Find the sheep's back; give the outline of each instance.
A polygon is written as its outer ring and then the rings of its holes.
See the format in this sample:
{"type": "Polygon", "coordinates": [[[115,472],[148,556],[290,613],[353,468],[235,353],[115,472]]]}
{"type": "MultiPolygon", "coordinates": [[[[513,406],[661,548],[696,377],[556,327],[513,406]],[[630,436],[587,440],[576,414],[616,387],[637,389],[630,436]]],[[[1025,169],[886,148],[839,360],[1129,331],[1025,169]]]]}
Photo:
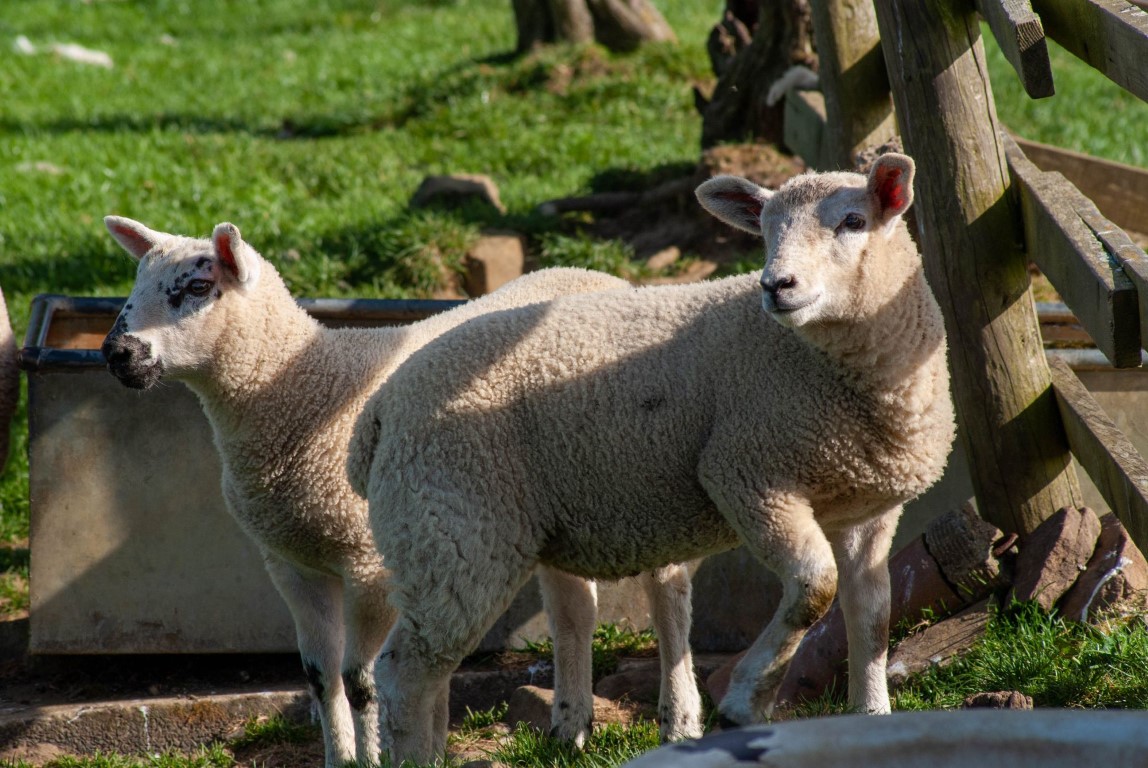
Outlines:
{"type": "MultiPolygon", "coordinates": [[[[875,480],[874,472],[857,472],[841,454],[867,438],[870,403],[853,391],[838,367],[762,313],[754,276],[697,285],[562,299],[548,304],[489,314],[441,336],[409,359],[390,379],[388,401],[375,411],[382,433],[372,483],[383,496],[402,492],[400,485],[453,502],[459,515],[487,515],[509,530],[527,530],[539,557],[572,572],[616,577],[704,554],[737,543],[701,482],[703,460],[758,493],[769,486],[807,489],[818,483],[822,494],[858,493],[849,483],[875,480]]],[[[373,525],[386,557],[389,544],[402,548],[404,533],[393,528],[381,506],[373,525]]]]}

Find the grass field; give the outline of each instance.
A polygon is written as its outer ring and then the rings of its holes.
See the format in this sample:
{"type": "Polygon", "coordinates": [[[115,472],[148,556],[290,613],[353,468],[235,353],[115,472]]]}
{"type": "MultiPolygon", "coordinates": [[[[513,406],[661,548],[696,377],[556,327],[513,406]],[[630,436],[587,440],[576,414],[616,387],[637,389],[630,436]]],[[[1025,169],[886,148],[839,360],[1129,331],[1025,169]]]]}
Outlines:
{"type": "MultiPolygon", "coordinates": [[[[510,56],[515,28],[507,0],[248,0],[7,0],[0,7],[0,264],[0,279],[19,339],[26,328],[29,302],[38,292],[124,296],[132,283],[133,265],[104,232],[100,218],[109,213],[131,216],[159,230],[205,236],[218,221],[230,220],[281,270],[296,294],[312,296],[413,297],[433,292],[443,267],[458,267],[464,248],[486,224],[527,232],[545,262],[602,265],[620,273],[632,269],[625,246],[571,237],[532,211],[547,198],[640,185],[697,161],[700,127],[690,87],[712,81],[703,41],[722,4],[655,0],[681,39],[678,45],[651,45],[632,55],[614,56],[601,50],[560,48],[520,60],[510,56]],[[456,172],[487,173],[498,183],[508,214],[411,211],[406,203],[425,174],[456,172]],[[18,35],[38,49],[66,41],[105,51],[115,63],[112,68],[77,64],[50,53],[17,54],[18,35]]],[[[1148,167],[1148,108],[1052,45],[1058,96],[1039,102],[1027,100],[1001,55],[990,42],[990,63],[1001,122],[1024,137],[1148,167]]],[[[29,514],[24,405],[13,428],[13,457],[0,480],[0,615],[26,608],[29,514]]]]}
{"type": "MultiPolygon", "coordinates": [[[[625,247],[597,246],[552,231],[555,224],[531,212],[544,199],[630,184],[696,162],[700,130],[690,86],[712,80],[703,42],[718,8],[682,0],[659,0],[659,6],[681,38],[678,45],[650,45],[635,55],[615,56],[598,49],[559,49],[524,59],[511,58],[514,30],[505,0],[453,0],[389,3],[366,0],[263,0],[238,6],[225,0],[19,0],[0,9],[0,44],[14,53],[0,58],[0,279],[19,338],[26,327],[29,302],[37,292],[123,296],[131,285],[133,266],[104,233],[100,220],[107,212],[130,216],[164,231],[204,235],[220,220],[231,220],[284,274],[293,291],[312,296],[408,297],[430,293],[444,265],[457,267],[464,248],[483,224],[507,225],[536,236],[538,250],[555,263],[607,264],[616,271],[627,271],[625,247]],[[406,204],[423,175],[450,172],[486,172],[498,182],[508,215],[413,212],[406,204]],[[108,53],[115,67],[85,66],[48,53],[17,55],[13,48],[19,35],[41,50],[52,43],[73,42],[108,53]]],[[[1054,46],[1058,96],[1037,103],[1027,99],[991,41],[990,54],[1002,122],[1025,136],[1131,163],[1148,164],[1148,108],[1054,46]]],[[[24,414],[15,426],[14,460],[0,485],[0,541],[22,541],[28,530],[24,414]]]]}

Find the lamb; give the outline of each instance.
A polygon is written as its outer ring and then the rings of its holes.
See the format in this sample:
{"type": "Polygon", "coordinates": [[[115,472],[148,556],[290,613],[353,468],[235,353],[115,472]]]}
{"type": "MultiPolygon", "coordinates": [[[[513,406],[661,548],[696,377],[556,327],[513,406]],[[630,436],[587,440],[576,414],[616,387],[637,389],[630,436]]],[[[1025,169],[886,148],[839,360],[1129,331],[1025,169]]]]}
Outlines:
{"type": "MultiPolygon", "coordinates": [[[[208,241],[160,233],[129,219],[111,216],[105,220],[109,232],[139,263],[136,283],[103,347],[111,372],[126,386],[146,390],[165,376],[185,382],[198,396],[211,424],[223,464],[223,489],[228,508],[243,530],[257,542],[272,580],[291,610],[308,683],[319,706],[328,767],[355,761],[373,765],[378,755],[378,715],[372,666],[394,616],[385,599],[387,574],[367,526],[366,503],[352,492],[346,478],[347,446],[358,409],[404,358],[436,334],[485,312],[581,291],[629,289],[625,281],[589,270],[553,269],[530,274],[485,297],[408,327],[326,330],[296,305],[276,270],[242,239],[235,225],[219,224],[208,241]]],[[[596,615],[594,584],[543,568],[539,579],[555,636],[557,697],[565,708],[554,724],[557,736],[582,742],[592,713],[589,651],[596,615]]],[[[663,665],[681,692],[672,713],[684,737],[701,735],[700,705],[689,652],[689,583],[686,569],[672,566],[642,577],[654,605],[655,628],[664,636],[663,665]]]]}
{"type": "Polygon", "coordinates": [[[781,577],[785,593],[774,616],[737,668],[719,713],[737,725],[760,721],[770,715],[778,686],[801,638],[839,592],[849,636],[849,704],[877,714],[890,711],[885,672],[889,601],[888,549],[903,503],[924,491],[942,474],[954,435],[943,321],[901,216],[912,202],[913,161],[904,155],[884,155],[869,173],[802,174],[772,193],[738,177],[717,177],[698,187],[698,198],[719,220],[764,236],[766,260],[760,277],[743,275],[704,283],[567,297],[485,315],[441,335],[408,358],[361,413],[350,448],[351,487],[369,498],[370,524],[391,572],[390,595],[399,615],[376,665],[383,739],[393,760],[425,761],[442,752],[444,734],[431,714],[455,665],[471,650],[537,564],[587,578],[615,578],[743,545],[781,577]]]}
{"type": "Polygon", "coordinates": [[[16,410],[19,396],[19,361],[15,338],[9,319],[2,290],[0,293],[0,474],[4,470],[9,452],[10,426],[16,410]]]}

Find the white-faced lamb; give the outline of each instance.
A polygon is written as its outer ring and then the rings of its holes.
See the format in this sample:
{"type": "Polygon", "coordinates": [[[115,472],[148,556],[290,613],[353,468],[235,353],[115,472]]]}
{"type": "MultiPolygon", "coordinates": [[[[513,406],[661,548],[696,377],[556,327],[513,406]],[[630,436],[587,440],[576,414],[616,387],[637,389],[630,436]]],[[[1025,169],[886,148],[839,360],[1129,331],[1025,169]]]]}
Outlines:
{"type": "MultiPolygon", "coordinates": [[[[291,611],[308,683],[319,705],[328,767],[378,761],[378,721],[373,664],[394,617],[386,602],[387,574],[368,527],[366,502],[351,490],[346,476],[347,448],[356,416],[366,400],[411,352],[446,329],[486,312],[532,303],[562,294],[600,290],[629,290],[626,281],[584,269],[549,269],[526,275],[488,296],[409,326],[365,329],[325,329],[296,304],[276,270],[243,240],[233,224],[219,224],[209,240],[159,233],[129,219],[108,216],[105,223],[113,236],[139,263],[136,283],[103,347],[111,372],[127,386],[146,390],[163,376],[185,382],[197,395],[211,424],[223,467],[222,487],[229,511],[260,548],[269,574],[291,611]]],[[[564,704],[554,724],[557,736],[582,742],[592,715],[590,644],[596,619],[595,586],[573,576],[541,569],[540,580],[555,636],[556,698],[564,704]]],[[[673,566],[642,577],[654,603],[654,627],[666,637],[662,664],[682,692],[670,715],[681,727],[678,737],[700,736],[700,704],[688,649],[689,577],[684,568],[673,566]]],[[[432,567],[454,570],[446,560],[432,567]]]]}
{"type": "Polygon", "coordinates": [[[351,484],[370,499],[370,523],[392,574],[391,597],[399,615],[377,665],[383,736],[394,760],[426,761],[441,753],[445,736],[432,714],[454,667],[472,649],[538,563],[587,578],[617,578],[744,544],[781,578],[785,593],[773,618],[738,666],[719,712],[734,723],[749,724],[769,716],[783,674],[806,630],[838,594],[848,621],[849,703],[864,712],[889,712],[885,671],[889,601],[888,549],[903,503],[928,488],[943,472],[954,434],[943,321],[901,216],[911,203],[914,164],[904,155],[884,155],[869,173],[802,174],[772,193],[735,176],[711,179],[696,191],[702,205],[728,224],[765,236],[764,272],[696,284],[574,296],[485,315],[441,335],[411,356],[364,409],[351,444],[351,484]]]}

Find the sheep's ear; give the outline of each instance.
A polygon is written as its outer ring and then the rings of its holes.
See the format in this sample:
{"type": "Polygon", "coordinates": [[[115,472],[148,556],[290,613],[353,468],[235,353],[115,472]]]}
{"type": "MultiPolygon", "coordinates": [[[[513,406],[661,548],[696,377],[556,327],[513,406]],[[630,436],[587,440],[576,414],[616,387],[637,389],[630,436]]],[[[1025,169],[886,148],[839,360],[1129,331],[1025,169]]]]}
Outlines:
{"type": "Polygon", "coordinates": [[[254,284],[259,274],[259,258],[251,248],[242,240],[239,230],[235,225],[226,222],[216,225],[212,235],[212,241],[217,256],[225,268],[242,284],[254,284]]]}
{"type": "Polygon", "coordinates": [[[881,224],[887,223],[907,210],[913,201],[912,181],[915,171],[915,165],[912,159],[904,154],[890,153],[877,157],[871,168],[868,180],[868,190],[875,200],[881,224]]]}
{"type": "Polygon", "coordinates": [[[759,186],[743,178],[725,175],[715,177],[701,184],[695,191],[701,206],[720,220],[739,229],[761,236],[761,216],[765,203],[774,193],[759,186]]]}
{"type": "Polygon", "coordinates": [[[138,260],[162,242],[170,238],[170,235],[154,231],[136,221],[127,218],[109,215],[104,218],[106,228],[116,241],[134,258],[138,260]]]}

